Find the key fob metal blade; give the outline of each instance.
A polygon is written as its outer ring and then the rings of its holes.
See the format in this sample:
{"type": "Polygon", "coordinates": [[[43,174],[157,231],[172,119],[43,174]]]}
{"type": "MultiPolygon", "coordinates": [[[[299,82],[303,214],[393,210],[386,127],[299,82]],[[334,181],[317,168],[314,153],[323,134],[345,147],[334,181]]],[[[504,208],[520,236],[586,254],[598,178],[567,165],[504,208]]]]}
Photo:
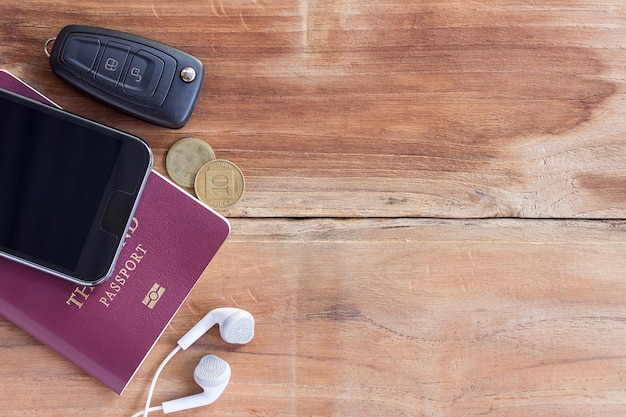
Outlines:
{"type": "Polygon", "coordinates": [[[179,128],[185,125],[192,113],[201,90],[204,77],[204,67],[201,61],[189,54],[168,45],[146,38],[120,31],[84,25],[70,25],[63,28],[57,36],[50,54],[50,63],[53,73],[76,88],[117,109],[152,123],[170,128],[179,128]]]}

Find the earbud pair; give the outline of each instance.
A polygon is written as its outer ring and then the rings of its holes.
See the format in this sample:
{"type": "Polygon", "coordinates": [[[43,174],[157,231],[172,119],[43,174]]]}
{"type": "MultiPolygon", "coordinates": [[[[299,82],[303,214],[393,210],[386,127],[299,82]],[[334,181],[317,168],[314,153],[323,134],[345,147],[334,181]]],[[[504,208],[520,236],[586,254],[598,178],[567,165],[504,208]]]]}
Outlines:
{"type": "Polygon", "coordinates": [[[135,415],[139,416],[142,412],[144,417],[151,411],[162,410],[164,414],[212,404],[220,397],[228,384],[231,374],[231,369],[227,362],[214,355],[207,355],[202,358],[194,370],[194,381],[204,389],[202,393],[164,402],[162,406],[150,408],[150,402],[156,381],[160,373],[169,360],[181,349],[185,350],[216,324],[218,324],[221,337],[226,342],[236,344],[245,344],[252,340],[254,333],[254,318],[249,312],[236,308],[219,308],[211,311],[193,327],[177,342],[177,346],[166,358],[156,371],[149,392],[145,410],[135,415]]]}

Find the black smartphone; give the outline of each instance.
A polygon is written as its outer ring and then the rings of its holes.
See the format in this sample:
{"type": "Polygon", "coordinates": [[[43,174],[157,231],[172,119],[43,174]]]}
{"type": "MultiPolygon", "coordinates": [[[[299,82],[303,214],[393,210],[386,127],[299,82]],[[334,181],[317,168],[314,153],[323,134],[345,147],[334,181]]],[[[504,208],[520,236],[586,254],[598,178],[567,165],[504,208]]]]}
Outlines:
{"type": "Polygon", "coordinates": [[[0,89],[0,255],[79,284],[93,286],[106,280],[112,273],[135,209],[153,163],[152,151],[144,141],[137,137],[76,115],[0,89]]]}

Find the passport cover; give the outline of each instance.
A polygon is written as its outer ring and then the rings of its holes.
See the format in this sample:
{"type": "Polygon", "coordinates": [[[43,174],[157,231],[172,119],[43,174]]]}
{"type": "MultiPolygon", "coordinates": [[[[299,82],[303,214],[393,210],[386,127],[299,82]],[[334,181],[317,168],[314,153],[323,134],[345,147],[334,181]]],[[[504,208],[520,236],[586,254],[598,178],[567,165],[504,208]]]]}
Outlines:
{"type": "MultiPolygon", "coordinates": [[[[230,233],[230,225],[225,218],[200,202],[155,171],[151,171],[112,277],[96,287],[80,286],[5,258],[0,258],[0,314],[60,354],[119,394],[121,394],[230,233]]],[[[0,71],[0,87],[54,105],[44,97],[6,71],[0,71]]]]}

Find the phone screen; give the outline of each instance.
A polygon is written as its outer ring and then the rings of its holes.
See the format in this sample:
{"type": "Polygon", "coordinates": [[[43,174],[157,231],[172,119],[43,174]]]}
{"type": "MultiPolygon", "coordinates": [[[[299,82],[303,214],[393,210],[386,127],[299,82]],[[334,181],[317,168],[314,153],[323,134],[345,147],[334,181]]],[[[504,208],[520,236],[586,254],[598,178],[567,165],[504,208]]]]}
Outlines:
{"type": "Polygon", "coordinates": [[[97,211],[103,192],[121,148],[121,141],[88,132],[81,126],[66,126],[63,121],[29,108],[24,108],[13,103],[0,112],[0,125],[4,127],[0,134],[0,189],[3,195],[0,201],[0,245],[13,251],[20,252],[69,269],[75,268],[79,255],[97,211]]]}
{"type": "MultiPolygon", "coordinates": [[[[24,106],[18,101],[0,99],[0,251],[45,267],[66,272],[75,270],[86,247],[90,246],[91,251],[98,251],[98,246],[90,245],[88,240],[94,235],[94,224],[98,226],[111,193],[113,179],[125,176],[124,169],[134,176],[133,169],[123,167],[120,173],[120,156],[125,143],[123,138],[112,134],[107,130],[94,129],[90,124],[70,123],[53,112],[42,111],[36,106],[24,106]]],[[[110,247],[98,243],[102,248],[102,257],[110,257],[110,247]]],[[[138,186],[131,184],[129,193],[137,192],[138,186]]],[[[103,235],[107,231],[97,230],[103,235]]]]}

